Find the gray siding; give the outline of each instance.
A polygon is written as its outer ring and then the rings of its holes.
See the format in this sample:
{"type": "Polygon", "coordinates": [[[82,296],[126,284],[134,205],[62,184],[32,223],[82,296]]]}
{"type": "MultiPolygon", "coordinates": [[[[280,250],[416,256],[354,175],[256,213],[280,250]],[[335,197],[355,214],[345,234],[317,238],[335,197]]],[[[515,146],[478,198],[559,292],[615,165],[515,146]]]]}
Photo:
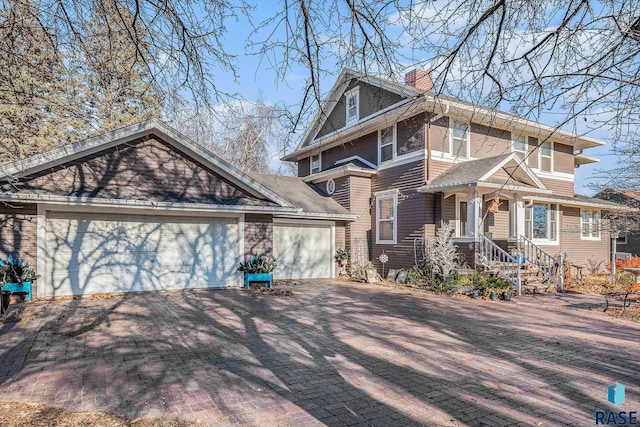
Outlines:
{"type": "Polygon", "coordinates": [[[322,169],[325,170],[334,166],[337,161],[354,156],[358,156],[374,164],[377,164],[378,136],[378,132],[374,132],[351,141],[346,142],[336,147],[326,150],[322,152],[322,169]]]}
{"type": "MultiPolygon", "coordinates": [[[[259,203],[257,199],[194,160],[188,158],[173,147],[157,139],[152,138],[133,142],[97,153],[34,175],[23,178],[16,185],[21,191],[44,193],[66,196],[118,199],[149,200],[164,202],[187,202],[233,204],[244,203],[259,203]]],[[[1,186],[5,191],[11,187],[7,184],[1,186]]]]}
{"type": "MultiPolygon", "coordinates": [[[[359,118],[361,120],[378,111],[397,103],[403,99],[399,95],[381,88],[354,79],[349,84],[346,90],[347,91],[359,85],[359,118]]],[[[345,96],[342,95],[321,128],[316,138],[320,138],[337,130],[345,127],[346,121],[345,96]]]]}
{"type": "Polygon", "coordinates": [[[273,221],[271,215],[265,215],[245,213],[244,234],[244,242],[245,258],[252,256],[257,256],[261,255],[272,256],[273,252],[273,221]]]}
{"type": "Polygon", "coordinates": [[[300,177],[304,177],[309,175],[310,173],[310,157],[309,157],[301,159],[297,162],[298,176],[300,177]]]}
{"type": "Polygon", "coordinates": [[[419,114],[408,119],[398,122],[397,127],[397,155],[402,155],[425,149],[425,126],[426,114],[419,114]]]}
{"type": "Polygon", "coordinates": [[[493,197],[485,198],[483,208],[483,216],[486,212],[483,228],[485,233],[490,233],[490,235],[493,240],[500,239],[506,239],[509,235],[509,220],[510,213],[508,200],[499,200],[503,203],[499,208],[498,213],[488,213],[486,210],[491,202],[492,198],[493,197]]]}
{"type": "MultiPolygon", "coordinates": [[[[9,255],[20,258],[27,262],[35,269],[37,258],[37,224],[36,213],[37,209],[35,204],[25,204],[19,203],[20,207],[12,208],[8,206],[0,206],[0,258],[7,259],[9,255]]],[[[36,295],[37,281],[33,283],[32,289],[33,295],[36,295]]],[[[45,272],[40,272],[36,271],[36,273],[42,274],[45,272]]]]}
{"type": "Polygon", "coordinates": [[[541,246],[542,249],[555,256],[561,250],[567,252],[567,257],[570,262],[575,264],[588,265],[588,260],[601,261],[607,261],[610,256],[610,237],[608,232],[602,232],[600,240],[585,240],[581,239],[580,230],[580,208],[563,206],[560,213],[560,225],[561,229],[559,245],[551,245],[541,246]]]}
{"type": "Polygon", "coordinates": [[[414,191],[424,182],[424,161],[418,161],[407,164],[379,171],[372,184],[372,193],[392,189],[397,189],[401,192],[398,197],[397,218],[397,244],[393,245],[381,244],[376,244],[376,216],[375,201],[372,205],[372,261],[380,272],[382,268],[379,258],[383,251],[389,257],[389,261],[384,268],[411,268],[414,264],[414,239],[424,237],[425,224],[434,222],[434,206],[427,203],[434,200],[414,191]]]}

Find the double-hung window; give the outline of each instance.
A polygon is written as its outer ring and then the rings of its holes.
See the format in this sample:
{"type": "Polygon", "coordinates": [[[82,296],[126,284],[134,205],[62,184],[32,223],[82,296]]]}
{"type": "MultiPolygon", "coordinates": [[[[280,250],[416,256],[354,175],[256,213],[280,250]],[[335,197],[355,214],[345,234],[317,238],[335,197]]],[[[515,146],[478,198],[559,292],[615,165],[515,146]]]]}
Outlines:
{"type": "Polygon", "coordinates": [[[311,158],[311,164],[310,169],[311,167],[311,173],[317,173],[321,171],[321,158],[320,154],[316,154],[318,155],[312,155],[311,158]]]}
{"type": "Polygon", "coordinates": [[[512,148],[513,152],[517,154],[520,159],[526,162],[527,150],[527,140],[526,136],[518,136],[513,138],[512,144],[512,148]]]}
{"type": "Polygon", "coordinates": [[[358,122],[359,118],[359,87],[356,87],[345,93],[346,115],[346,125],[352,124],[358,122]]]}
{"type": "Polygon", "coordinates": [[[534,240],[542,240],[550,242],[558,242],[558,204],[545,204],[535,203],[530,207],[526,208],[525,213],[525,237],[534,240]]]}
{"type": "Polygon", "coordinates": [[[457,158],[468,158],[469,154],[469,123],[452,120],[450,132],[450,152],[452,157],[457,158]]]}
{"type": "Polygon", "coordinates": [[[541,144],[539,150],[539,170],[543,172],[553,172],[553,142],[548,141],[541,144]]]}
{"type": "Polygon", "coordinates": [[[601,216],[600,211],[594,210],[581,210],[581,238],[585,240],[593,239],[594,240],[600,240],[601,222],[601,216]]]}
{"type": "Polygon", "coordinates": [[[379,164],[388,161],[393,160],[395,156],[396,146],[396,132],[395,125],[379,130],[379,164]]]}
{"type": "Polygon", "coordinates": [[[376,232],[376,243],[396,244],[397,226],[397,192],[378,194],[376,197],[376,219],[377,223],[376,232]]]}

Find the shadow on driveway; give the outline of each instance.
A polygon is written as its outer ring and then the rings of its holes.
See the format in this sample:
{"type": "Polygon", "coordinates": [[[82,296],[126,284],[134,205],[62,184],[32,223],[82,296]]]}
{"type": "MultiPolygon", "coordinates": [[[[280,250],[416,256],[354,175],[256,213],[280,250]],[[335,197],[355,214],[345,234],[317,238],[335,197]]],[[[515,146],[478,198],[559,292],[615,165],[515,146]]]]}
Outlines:
{"type": "Polygon", "coordinates": [[[587,304],[588,296],[565,295],[539,300],[522,298],[510,303],[439,297],[423,293],[331,281],[309,281],[291,286],[295,293],[293,297],[275,297],[242,290],[201,290],[135,294],[109,299],[84,299],[29,304],[24,321],[0,326],[0,399],[59,405],[72,409],[121,413],[133,418],[171,414],[200,419],[209,424],[446,425],[594,425],[594,411],[613,409],[606,401],[607,386],[616,380],[627,387],[626,403],[616,410],[637,410],[640,406],[639,325],[612,319],[596,311],[578,310],[571,305],[587,304]]]}

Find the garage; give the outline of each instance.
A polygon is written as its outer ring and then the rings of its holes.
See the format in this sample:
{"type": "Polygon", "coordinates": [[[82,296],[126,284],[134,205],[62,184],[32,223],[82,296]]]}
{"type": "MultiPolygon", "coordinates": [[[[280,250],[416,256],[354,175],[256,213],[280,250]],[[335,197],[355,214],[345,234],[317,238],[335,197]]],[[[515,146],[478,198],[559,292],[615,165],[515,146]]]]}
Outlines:
{"type": "Polygon", "coordinates": [[[278,262],[278,266],[274,273],[275,278],[297,279],[306,278],[329,278],[335,276],[334,253],[335,231],[333,222],[311,221],[290,221],[274,219],[273,235],[274,255],[278,262]]]}
{"type": "Polygon", "coordinates": [[[210,218],[128,215],[112,215],[80,213],[46,212],[46,260],[45,287],[38,292],[47,296],[57,296],[120,292],[131,292],[174,289],[237,286],[241,285],[240,277],[235,270],[241,258],[241,243],[237,218],[210,218]]]}

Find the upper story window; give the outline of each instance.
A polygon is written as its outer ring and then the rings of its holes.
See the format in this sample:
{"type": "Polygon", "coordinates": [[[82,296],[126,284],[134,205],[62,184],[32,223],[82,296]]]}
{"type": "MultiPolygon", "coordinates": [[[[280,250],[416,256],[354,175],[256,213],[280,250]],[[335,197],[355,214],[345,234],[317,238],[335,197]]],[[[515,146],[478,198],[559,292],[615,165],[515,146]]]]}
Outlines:
{"type": "Polygon", "coordinates": [[[601,216],[600,211],[594,210],[581,210],[581,238],[585,240],[591,239],[600,240],[601,220],[601,216]]]}
{"type": "Polygon", "coordinates": [[[526,136],[518,136],[513,138],[512,145],[512,149],[514,153],[518,154],[519,157],[526,162],[527,150],[527,140],[526,136]]]}
{"type": "Polygon", "coordinates": [[[468,158],[469,156],[470,146],[469,123],[452,120],[450,132],[450,152],[453,157],[458,158],[468,158]]]}
{"type": "Polygon", "coordinates": [[[311,161],[310,170],[312,174],[317,173],[321,171],[321,158],[320,154],[316,154],[318,155],[312,155],[311,157],[311,161]]]}
{"type": "Polygon", "coordinates": [[[525,237],[534,240],[543,240],[551,242],[558,242],[558,204],[546,204],[536,203],[525,209],[525,237]]]}
{"type": "Polygon", "coordinates": [[[346,125],[357,122],[359,119],[359,87],[356,87],[345,93],[346,113],[346,125]]]}
{"type": "Polygon", "coordinates": [[[543,172],[553,172],[553,142],[547,141],[540,145],[539,154],[539,170],[543,172]]]}
{"type": "Polygon", "coordinates": [[[386,128],[379,131],[379,163],[381,163],[395,159],[396,145],[396,129],[395,124],[391,126],[386,128]]]}
{"type": "Polygon", "coordinates": [[[396,244],[397,222],[397,192],[390,192],[392,193],[381,194],[376,196],[376,218],[377,222],[376,233],[376,243],[396,244]]]}

